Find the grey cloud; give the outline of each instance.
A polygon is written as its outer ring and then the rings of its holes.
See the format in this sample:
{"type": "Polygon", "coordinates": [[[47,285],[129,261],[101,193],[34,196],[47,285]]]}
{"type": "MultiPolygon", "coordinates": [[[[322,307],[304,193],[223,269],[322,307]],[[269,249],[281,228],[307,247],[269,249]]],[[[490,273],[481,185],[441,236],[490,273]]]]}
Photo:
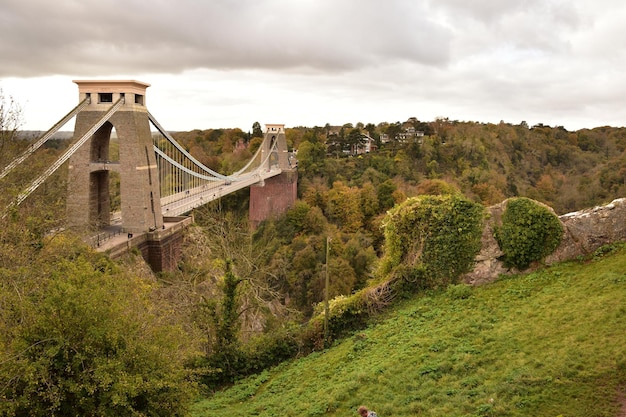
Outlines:
{"type": "Polygon", "coordinates": [[[540,2],[540,0],[529,0],[525,1],[515,0],[500,0],[496,1],[490,0],[475,0],[471,1],[463,0],[430,0],[431,7],[436,10],[440,10],[459,18],[468,17],[486,23],[490,23],[498,21],[502,16],[522,11],[540,2]]]}
{"type": "Polygon", "coordinates": [[[482,50],[488,50],[505,45],[523,51],[544,51],[551,53],[569,48],[570,37],[575,34],[587,23],[584,11],[580,9],[582,1],[545,0],[501,0],[497,1],[485,0],[478,0],[470,2],[462,0],[431,0],[430,7],[452,21],[464,36],[456,36],[456,42],[463,45],[467,44],[472,53],[482,50]]]}
{"type": "Polygon", "coordinates": [[[338,71],[378,65],[383,61],[407,61],[427,65],[445,65],[449,59],[451,37],[448,29],[429,18],[425,8],[418,3],[402,0],[353,0],[337,2],[332,0],[300,1],[273,0],[205,1],[186,0],[174,2],[139,0],[84,1],[62,0],[51,2],[47,0],[4,0],[0,16],[0,53],[3,58],[0,64],[0,76],[34,76],[50,74],[95,74],[141,72],[178,72],[198,68],[237,68],[288,69],[307,68],[319,71],[338,71]]]}
{"type": "MultiPolygon", "coordinates": [[[[618,104],[626,92],[626,84],[620,81],[626,65],[626,43],[622,28],[626,13],[622,0],[369,0],[55,0],[0,0],[0,77],[33,77],[52,74],[64,75],[72,89],[71,77],[114,77],[132,74],[152,84],[150,105],[157,105],[156,96],[171,96],[176,104],[164,114],[173,114],[196,99],[214,117],[224,106],[218,103],[233,103],[225,126],[230,124],[234,106],[241,115],[259,112],[289,114],[287,123],[316,124],[331,120],[338,123],[371,117],[373,121],[413,116],[426,120],[439,116],[486,121],[506,120],[580,125],[592,121],[623,120],[626,116],[618,104]]],[[[203,127],[205,119],[193,123],[187,111],[182,117],[190,128],[203,127]]]]}

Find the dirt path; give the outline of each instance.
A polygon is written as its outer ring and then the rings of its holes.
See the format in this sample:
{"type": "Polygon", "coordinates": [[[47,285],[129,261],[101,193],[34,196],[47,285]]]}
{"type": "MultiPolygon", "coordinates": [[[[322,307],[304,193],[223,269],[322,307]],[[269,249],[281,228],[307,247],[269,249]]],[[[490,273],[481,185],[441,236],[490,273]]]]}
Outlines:
{"type": "Polygon", "coordinates": [[[618,402],[621,406],[621,408],[618,414],[617,413],[617,417],[626,417],[626,385],[624,385],[618,388],[617,397],[618,402]]]}

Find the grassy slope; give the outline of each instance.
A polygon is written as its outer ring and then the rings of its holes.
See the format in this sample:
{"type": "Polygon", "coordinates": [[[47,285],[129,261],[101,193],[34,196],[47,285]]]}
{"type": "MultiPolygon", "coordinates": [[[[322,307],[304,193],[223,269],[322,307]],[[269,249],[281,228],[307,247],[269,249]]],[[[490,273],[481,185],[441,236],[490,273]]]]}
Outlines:
{"type": "Polygon", "coordinates": [[[616,416],[619,410],[616,400],[617,386],[626,382],[626,248],[621,248],[614,253],[585,263],[572,262],[551,267],[540,272],[503,279],[493,284],[477,288],[454,286],[444,292],[425,295],[403,303],[365,330],[337,343],[332,348],[289,363],[248,379],[195,405],[193,416],[356,416],[356,406],[365,403],[384,417],[397,416],[616,416]]]}

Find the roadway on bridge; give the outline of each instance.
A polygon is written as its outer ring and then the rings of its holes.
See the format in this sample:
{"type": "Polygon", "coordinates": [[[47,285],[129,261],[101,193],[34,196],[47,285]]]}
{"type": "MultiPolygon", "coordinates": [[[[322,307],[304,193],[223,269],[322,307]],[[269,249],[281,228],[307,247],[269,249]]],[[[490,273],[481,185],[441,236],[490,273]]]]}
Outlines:
{"type": "MultiPolygon", "coordinates": [[[[130,233],[124,232],[121,225],[113,225],[103,228],[96,236],[92,236],[87,243],[99,252],[105,252],[116,248],[125,243],[126,243],[132,246],[132,240],[141,239],[147,232],[128,234],[130,233]]],[[[181,223],[181,219],[170,219],[164,218],[162,232],[166,232],[177,226],[181,223]]]]}
{"type": "Polygon", "coordinates": [[[213,184],[207,184],[165,197],[161,197],[161,206],[163,216],[178,216],[189,212],[193,209],[207,203],[218,199],[237,190],[262,182],[263,180],[280,174],[282,170],[276,166],[269,170],[256,173],[250,174],[248,178],[240,178],[232,182],[218,181],[213,184]]]}

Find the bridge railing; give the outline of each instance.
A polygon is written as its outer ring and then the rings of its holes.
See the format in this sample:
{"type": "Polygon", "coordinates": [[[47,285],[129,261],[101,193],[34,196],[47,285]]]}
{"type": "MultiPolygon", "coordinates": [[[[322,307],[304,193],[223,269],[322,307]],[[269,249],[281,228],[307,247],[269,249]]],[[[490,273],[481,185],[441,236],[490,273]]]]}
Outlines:
{"type": "Polygon", "coordinates": [[[99,232],[97,235],[89,237],[86,241],[88,245],[95,249],[101,247],[104,243],[117,236],[124,234],[122,227],[116,227],[116,228],[103,231],[99,232]]]}

